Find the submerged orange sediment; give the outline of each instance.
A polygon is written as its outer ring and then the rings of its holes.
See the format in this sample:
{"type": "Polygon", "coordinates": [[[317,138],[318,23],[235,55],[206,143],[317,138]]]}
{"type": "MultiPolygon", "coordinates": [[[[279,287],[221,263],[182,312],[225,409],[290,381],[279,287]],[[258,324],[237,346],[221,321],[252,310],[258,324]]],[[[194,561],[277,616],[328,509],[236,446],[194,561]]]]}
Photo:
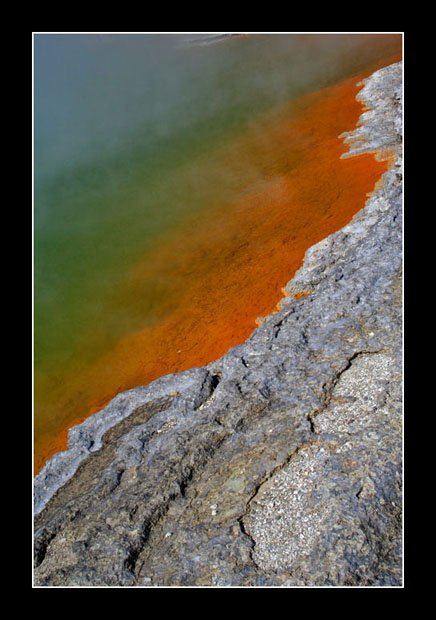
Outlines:
{"type": "Polygon", "coordinates": [[[148,383],[163,375],[206,364],[222,356],[229,348],[245,341],[256,327],[256,319],[274,312],[283,293],[282,289],[300,266],[308,248],[344,226],[365,204],[367,197],[389,165],[389,160],[365,153],[355,157],[340,158],[349,149],[338,136],[356,126],[363,105],[355,98],[360,88],[357,84],[376,69],[401,59],[397,56],[368,68],[364,73],[306,96],[276,111],[224,151],[216,153],[217,166],[225,162],[236,167],[242,162],[252,169],[255,181],[239,200],[202,211],[180,225],[129,274],[123,287],[114,295],[113,304],[123,304],[123,298],[140,295],[150,286],[158,286],[162,305],[162,318],[144,328],[121,339],[112,350],[88,367],[82,367],[53,383],[47,405],[62,412],[58,427],[35,439],[35,474],[39,471],[46,460],[56,452],[66,448],[67,429],[103,407],[119,392],[148,383]]]}

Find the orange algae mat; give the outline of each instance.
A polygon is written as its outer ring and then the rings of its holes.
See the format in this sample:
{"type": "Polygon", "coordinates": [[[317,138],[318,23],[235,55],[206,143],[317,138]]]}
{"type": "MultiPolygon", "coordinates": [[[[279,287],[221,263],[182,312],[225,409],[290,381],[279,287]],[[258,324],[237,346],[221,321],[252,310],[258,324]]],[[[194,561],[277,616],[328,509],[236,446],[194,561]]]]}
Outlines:
{"type": "Polygon", "coordinates": [[[35,439],[34,456],[35,475],[54,453],[66,449],[68,428],[79,423],[103,407],[119,392],[148,383],[164,375],[204,365],[222,356],[229,348],[245,341],[256,327],[256,320],[275,311],[283,294],[282,289],[301,265],[308,248],[344,226],[364,205],[369,194],[389,165],[389,159],[381,160],[370,154],[341,159],[348,148],[338,136],[354,128],[363,109],[356,97],[360,88],[358,82],[380,68],[402,59],[399,54],[369,66],[365,72],[306,96],[263,117],[256,126],[214,156],[219,170],[220,162],[253,170],[252,182],[237,200],[196,214],[175,229],[127,275],[124,287],[114,294],[113,304],[123,304],[123,299],[137,295],[151,287],[159,288],[160,307],[156,309],[157,318],[154,323],[121,339],[113,349],[97,361],[59,378],[52,388],[50,408],[61,413],[61,426],[35,439]]]}

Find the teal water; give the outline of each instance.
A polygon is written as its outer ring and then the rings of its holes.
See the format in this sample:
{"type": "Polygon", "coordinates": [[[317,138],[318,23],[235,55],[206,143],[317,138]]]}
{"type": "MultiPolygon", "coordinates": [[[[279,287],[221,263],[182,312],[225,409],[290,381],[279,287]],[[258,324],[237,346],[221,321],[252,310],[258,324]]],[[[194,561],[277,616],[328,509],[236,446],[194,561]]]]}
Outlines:
{"type": "MultiPolygon", "coordinates": [[[[178,300],[159,299],[159,286],[135,298],[113,301],[131,266],[164,238],[166,234],[196,210],[208,209],[212,212],[245,191],[247,179],[255,179],[256,171],[216,163],[211,154],[219,147],[231,146],[233,140],[258,122],[266,111],[357,72],[372,60],[398,50],[398,38],[367,35],[326,35],[322,36],[264,35],[219,37],[185,34],[175,35],[65,35],[35,34],[34,41],[34,366],[38,376],[55,377],[65,369],[71,371],[99,357],[124,335],[161,320],[166,308],[178,300]]],[[[36,431],[43,413],[44,392],[37,380],[35,392],[36,431]]]]}
{"type": "MultiPolygon", "coordinates": [[[[237,135],[263,111],[308,90],[328,84],[339,74],[354,70],[359,62],[364,66],[368,55],[393,42],[386,40],[369,47],[364,37],[348,35],[315,37],[309,43],[291,35],[265,35],[219,38],[196,35],[38,35],[34,38],[34,163],[35,185],[34,231],[35,285],[35,366],[48,369],[71,357],[96,318],[100,326],[100,334],[107,345],[147,318],[147,300],[103,319],[106,297],[122,278],[126,267],[186,215],[216,200],[217,189],[223,195],[239,186],[228,169],[216,189],[190,176],[184,178],[183,167],[187,161],[200,161],[211,148],[237,135]],[[101,320],[107,320],[107,329],[101,329],[101,320]]],[[[101,349],[101,341],[94,353],[88,346],[91,357],[101,349]]]]}

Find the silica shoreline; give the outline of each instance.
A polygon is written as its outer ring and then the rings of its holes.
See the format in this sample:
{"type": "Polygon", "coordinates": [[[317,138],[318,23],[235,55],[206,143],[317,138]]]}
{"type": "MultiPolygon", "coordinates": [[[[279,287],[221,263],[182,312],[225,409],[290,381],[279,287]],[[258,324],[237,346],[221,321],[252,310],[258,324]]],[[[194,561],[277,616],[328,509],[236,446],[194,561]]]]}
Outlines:
{"type": "Polygon", "coordinates": [[[70,431],[67,451],[54,455],[35,479],[35,584],[40,585],[106,586],[187,585],[278,586],[319,585],[401,585],[401,269],[402,263],[401,62],[373,73],[357,97],[368,107],[355,130],[342,136],[351,147],[347,157],[368,151],[391,157],[392,165],[367,203],[348,225],[308,250],[303,265],[288,285],[278,313],[267,317],[248,340],[209,365],[168,376],[118,395],[107,407],[70,431]],[[297,481],[305,479],[305,487],[299,490],[297,481]],[[366,379],[366,389],[361,383],[362,372],[366,379]]]}

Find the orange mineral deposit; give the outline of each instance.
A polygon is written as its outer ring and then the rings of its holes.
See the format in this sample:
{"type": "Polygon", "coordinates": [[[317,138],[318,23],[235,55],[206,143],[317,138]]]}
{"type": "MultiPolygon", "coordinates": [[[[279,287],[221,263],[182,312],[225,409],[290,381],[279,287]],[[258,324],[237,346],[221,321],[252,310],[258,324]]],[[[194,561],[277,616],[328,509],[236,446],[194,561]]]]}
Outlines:
{"type": "MultiPolygon", "coordinates": [[[[249,130],[213,155],[218,169],[225,164],[237,168],[242,164],[252,171],[252,180],[236,199],[192,215],[169,234],[128,273],[123,287],[115,292],[112,303],[119,304],[129,297],[142,294],[149,287],[159,287],[162,309],[157,308],[156,319],[145,327],[122,338],[111,351],[87,366],[82,366],[50,383],[50,400],[45,406],[62,411],[59,424],[62,428],[53,429],[35,442],[35,474],[39,471],[46,460],[56,452],[66,448],[67,429],[103,407],[119,392],[148,383],[164,375],[207,364],[225,354],[229,348],[245,341],[256,327],[256,319],[272,313],[283,295],[282,289],[300,266],[308,248],[344,226],[364,206],[369,194],[389,165],[389,160],[380,161],[370,153],[340,159],[348,148],[338,136],[356,127],[363,105],[355,98],[361,88],[358,83],[379,68],[400,60],[402,56],[396,55],[369,67],[362,73],[303,97],[265,115],[249,130]]],[[[46,379],[35,377],[42,385],[46,379]]]]}

